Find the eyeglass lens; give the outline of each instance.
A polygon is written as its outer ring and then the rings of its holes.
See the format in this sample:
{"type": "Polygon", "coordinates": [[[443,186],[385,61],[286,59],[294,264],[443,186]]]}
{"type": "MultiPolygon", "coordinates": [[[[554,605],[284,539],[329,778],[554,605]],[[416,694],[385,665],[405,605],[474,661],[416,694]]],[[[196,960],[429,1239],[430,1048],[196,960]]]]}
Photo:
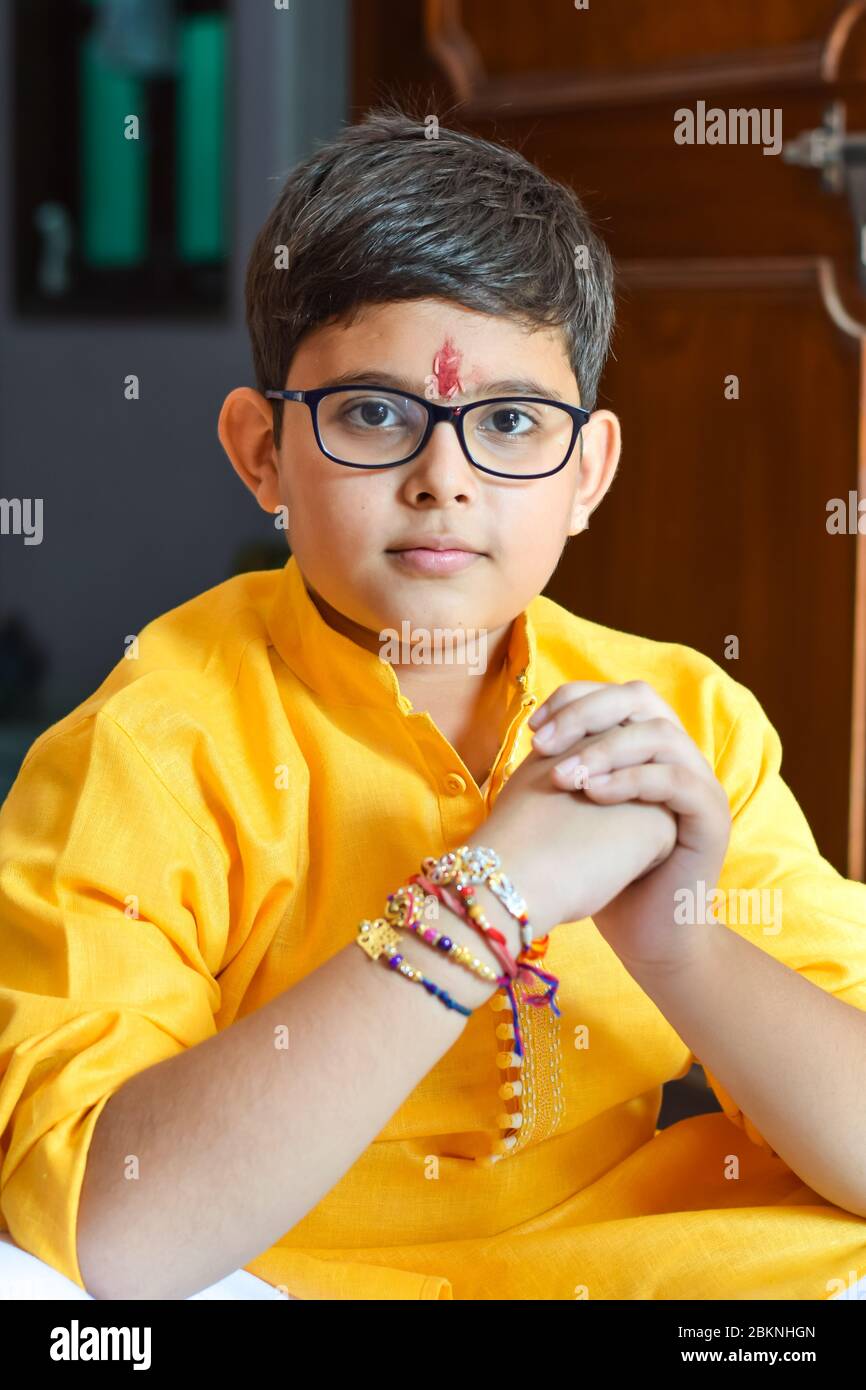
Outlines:
{"type": "MultiPolygon", "coordinates": [[[[427,413],[418,402],[388,391],[373,392],[350,387],[321,398],[318,409],[318,424],[322,443],[329,454],[344,462],[374,466],[398,462],[409,457],[419,444],[427,424],[427,413]]],[[[484,468],[505,473],[542,473],[560,466],[567,453],[573,430],[571,414],[561,408],[516,397],[467,409],[463,418],[465,439],[473,460],[484,468]]]]}

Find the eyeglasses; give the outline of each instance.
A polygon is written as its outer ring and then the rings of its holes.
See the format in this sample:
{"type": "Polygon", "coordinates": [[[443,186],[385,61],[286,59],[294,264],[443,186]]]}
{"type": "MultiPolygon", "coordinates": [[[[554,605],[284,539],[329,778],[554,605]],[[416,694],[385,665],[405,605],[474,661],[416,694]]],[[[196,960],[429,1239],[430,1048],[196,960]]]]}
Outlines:
{"type": "Polygon", "coordinates": [[[374,469],[394,467],[411,461],[424,449],[437,422],[452,423],[465,456],[473,466],[490,475],[521,480],[551,476],[567,465],[579,433],[592,411],[546,398],[526,396],[498,397],[457,406],[442,405],[415,394],[385,389],[366,383],[351,386],[332,386],[308,390],[265,390],[266,397],[307,404],[317,444],[324,456],[347,467],[374,469]]]}

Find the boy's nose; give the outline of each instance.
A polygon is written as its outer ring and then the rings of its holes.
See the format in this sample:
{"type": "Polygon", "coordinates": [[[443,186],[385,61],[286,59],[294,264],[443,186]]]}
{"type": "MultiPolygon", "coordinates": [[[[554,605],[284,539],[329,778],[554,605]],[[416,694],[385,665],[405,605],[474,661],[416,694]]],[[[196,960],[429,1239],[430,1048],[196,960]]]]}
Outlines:
{"type": "Polygon", "coordinates": [[[478,481],[478,474],[464,453],[458,437],[456,423],[449,421],[440,421],[435,424],[425,447],[415,460],[407,466],[407,472],[411,471],[412,482],[416,483],[423,479],[428,487],[432,485],[437,489],[465,488],[468,480],[478,481]]]}

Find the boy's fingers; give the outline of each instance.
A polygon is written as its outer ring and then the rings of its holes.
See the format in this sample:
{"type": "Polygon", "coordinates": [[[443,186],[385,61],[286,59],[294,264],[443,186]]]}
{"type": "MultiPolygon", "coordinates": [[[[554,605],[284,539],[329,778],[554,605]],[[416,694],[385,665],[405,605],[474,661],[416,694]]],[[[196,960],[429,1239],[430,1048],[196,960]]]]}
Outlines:
{"type": "Polygon", "coordinates": [[[588,796],[607,803],[634,800],[646,802],[662,802],[678,817],[678,840],[687,848],[702,848],[707,825],[717,821],[720,841],[730,828],[730,808],[722,785],[715,782],[715,794],[712,794],[712,785],[689,769],[680,765],[649,763],[625,768],[591,780],[585,789],[588,796]]]}
{"type": "Polygon", "coordinates": [[[553,772],[558,784],[574,787],[579,773],[582,787],[592,776],[650,762],[684,766],[707,780],[714,778],[713,770],[701,752],[686,734],[666,720],[658,719],[617,727],[586,741],[555,765],[553,772]]]}
{"type": "Polygon", "coordinates": [[[625,749],[635,754],[626,761],[645,761],[660,754],[662,761],[684,760],[695,766],[708,767],[700,751],[680,725],[659,714],[615,723],[604,722],[599,729],[591,727],[600,723],[598,714],[589,719],[582,711],[582,704],[566,708],[533,739],[533,747],[547,757],[592,749],[595,757],[599,759],[610,751],[625,749]]]}
{"type": "Polygon", "coordinates": [[[588,681],[574,681],[565,683],[557,688],[534,712],[528,721],[529,726],[534,729],[538,727],[565,705],[580,697],[593,691],[604,688],[605,683],[588,681]]]}
{"type": "Polygon", "coordinates": [[[546,753],[557,747],[567,746],[563,739],[571,742],[590,733],[601,732],[616,725],[662,717],[682,730],[683,726],[676,714],[649,685],[640,680],[623,684],[576,682],[561,686],[535,714],[547,711],[542,729],[537,729],[533,717],[529,722],[536,731],[533,737],[533,746],[546,753]],[[579,686],[590,687],[581,693],[574,693],[579,686]]]}

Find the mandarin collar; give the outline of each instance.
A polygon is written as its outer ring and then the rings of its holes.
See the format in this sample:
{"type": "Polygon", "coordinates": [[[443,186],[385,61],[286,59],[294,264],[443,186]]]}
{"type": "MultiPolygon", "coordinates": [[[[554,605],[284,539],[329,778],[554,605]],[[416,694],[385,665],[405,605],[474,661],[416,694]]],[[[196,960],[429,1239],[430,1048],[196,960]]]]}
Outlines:
{"type": "MultiPolygon", "coordinates": [[[[407,713],[413,706],[401,693],[397,673],[392,665],[335,630],[325,621],[308,592],[305,580],[295,555],[291,554],[278,575],[277,587],[267,617],[268,629],[274,646],[285,663],[303,683],[317,692],[330,703],[386,707],[395,703],[407,713]]],[[[522,695],[536,688],[537,637],[529,605],[513,622],[507,653],[507,679],[522,695]]]]}

